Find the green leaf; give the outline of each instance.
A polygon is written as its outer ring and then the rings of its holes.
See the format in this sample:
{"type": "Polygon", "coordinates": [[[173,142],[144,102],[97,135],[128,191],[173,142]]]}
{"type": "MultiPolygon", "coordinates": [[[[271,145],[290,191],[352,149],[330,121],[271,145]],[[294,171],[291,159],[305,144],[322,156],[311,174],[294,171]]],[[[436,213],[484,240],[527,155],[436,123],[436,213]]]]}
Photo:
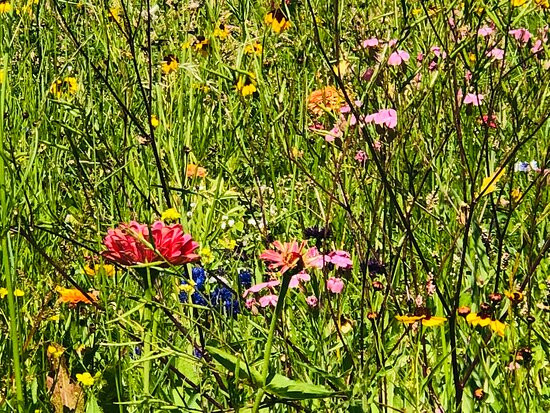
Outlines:
{"type": "Polygon", "coordinates": [[[274,395],[288,399],[300,400],[331,397],[337,394],[331,390],[319,385],[293,380],[279,374],[275,374],[271,380],[266,384],[266,391],[274,395]]]}
{"type": "Polygon", "coordinates": [[[98,404],[97,400],[93,394],[88,395],[88,400],[86,404],[86,413],[103,413],[103,411],[98,404]]]}
{"type": "Polygon", "coordinates": [[[262,382],[261,376],[259,372],[250,366],[243,360],[231,354],[225,352],[217,348],[209,346],[206,346],[206,350],[214,359],[228,370],[235,374],[238,366],[239,376],[244,377],[253,384],[257,386],[260,386],[262,382]]]}

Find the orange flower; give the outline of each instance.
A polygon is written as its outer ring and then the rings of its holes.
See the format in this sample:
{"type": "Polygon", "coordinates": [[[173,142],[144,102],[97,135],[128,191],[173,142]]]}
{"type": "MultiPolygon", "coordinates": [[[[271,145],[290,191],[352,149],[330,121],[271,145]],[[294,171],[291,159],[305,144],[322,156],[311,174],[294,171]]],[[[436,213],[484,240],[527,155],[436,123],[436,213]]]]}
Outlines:
{"type": "Polygon", "coordinates": [[[334,86],[326,86],[326,87],[312,92],[308,98],[308,111],[316,116],[320,116],[327,111],[336,111],[340,109],[344,102],[344,99],[341,93],[334,86]]]}
{"type": "Polygon", "coordinates": [[[193,164],[188,164],[187,167],[186,172],[186,176],[189,177],[197,177],[204,178],[207,174],[207,173],[206,169],[197,165],[193,164]]]}
{"type": "Polygon", "coordinates": [[[63,303],[67,303],[73,306],[81,302],[87,304],[91,304],[92,301],[97,301],[98,291],[92,291],[88,292],[88,296],[93,299],[91,301],[79,290],[75,288],[65,288],[58,286],[55,290],[60,294],[59,301],[63,303]]]}

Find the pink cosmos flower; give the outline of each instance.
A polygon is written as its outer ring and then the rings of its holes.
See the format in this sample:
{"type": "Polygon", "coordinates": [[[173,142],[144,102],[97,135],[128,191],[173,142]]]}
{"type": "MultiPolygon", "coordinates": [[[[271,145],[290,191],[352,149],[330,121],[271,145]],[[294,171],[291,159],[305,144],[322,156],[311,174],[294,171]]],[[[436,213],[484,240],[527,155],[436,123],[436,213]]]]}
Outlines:
{"type": "Polygon", "coordinates": [[[504,56],[504,50],[499,48],[495,48],[497,47],[494,48],[487,52],[487,56],[492,58],[495,60],[503,60],[504,56]]]}
{"type": "Polygon", "coordinates": [[[270,306],[274,307],[277,305],[278,297],[277,295],[272,294],[261,297],[259,300],[260,306],[263,308],[270,306]]]}
{"type": "Polygon", "coordinates": [[[470,104],[474,106],[480,106],[484,98],[485,97],[481,94],[468,93],[465,97],[464,100],[464,104],[470,104]]]}
{"type": "Polygon", "coordinates": [[[362,150],[359,150],[356,154],[354,158],[359,162],[365,162],[367,158],[367,154],[362,150]]]}
{"type": "Polygon", "coordinates": [[[344,283],[342,279],[333,277],[330,277],[327,281],[326,286],[327,290],[328,290],[332,293],[336,294],[340,294],[342,291],[344,287],[344,283]]]}
{"type": "Polygon", "coordinates": [[[300,272],[300,273],[293,275],[289,283],[289,288],[298,288],[300,285],[300,283],[309,282],[311,279],[310,275],[308,274],[304,271],[300,272]]]}
{"type": "Polygon", "coordinates": [[[199,244],[192,240],[191,235],[184,233],[181,224],[175,224],[167,225],[161,221],[154,222],[150,231],[147,225],[132,221],[128,224],[120,224],[116,229],[109,229],[103,241],[107,249],[102,254],[104,258],[122,265],[135,265],[139,264],[164,261],[172,265],[180,265],[200,260],[200,256],[194,253],[199,244]]]}
{"type": "Polygon", "coordinates": [[[494,33],[494,28],[489,26],[482,26],[478,31],[478,35],[484,37],[490,36],[490,35],[494,33]]]}
{"type": "Polygon", "coordinates": [[[282,243],[278,241],[272,243],[274,249],[265,251],[260,255],[260,259],[269,263],[268,268],[273,269],[279,269],[280,273],[282,274],[288,270],[294,268],[298,265],[302,265],[302,269],[306,269],[311,267],[322,268],[323,264],[323,256],[319,254],[315,247],[305,250],[307,242],[303,241],[300,244],[295,241],[282,243]]]}
{"type": "Polygon", "coordinates": [[[397,112],[393,109],[383,109],[378,112],[367,116],[364,121],[368,123],[373,122],[378,125],[387,127],[393,129],[397,124],[397,112]]]}
{"type": "Polygon", "coordinates": [[[377,38],[373,37],[374,38],[367,39],[362,42],[362,47],[365,48],[373,48],[378,46],[379,45],[379,41],[377,38]]]}
{"type": "Polygon", "coordinates": [[[527,29],[523,28],[517,28],[519,29],[514,29],[509,31],[509,34],[513,36],[516,41],[520,42],[525,44],[526,43],[530,40],[532,36],[530,32],[527,29]]]}
{"type": "Polygon", "coordinates": [[[245,298],[250,294],[258,293],[260,291],[264,289],[270,289],[279,285],[281,281],[277,280],[273,280],[266,282],[257,284],[244,291],[243,296],[243,298],[245,298]]]}
{"type": "Polygon", "coordinates": [[[405,62],[406,62],[410,59],[410,55],[405,51],[401,50],[396,50],[398,51],[393,52],[388,59],[388,65],[393,66],[398,66],[405,62]]]}
{"type": "Polygon", "coordinates": [[[337,267],[344,269],[350,269],[353,264],[350,253],[346,251],[341,250],[337,250],[330,253],[325,257],[325,261],[331,263],[337,267]]]}
{"type": "Polygon", "coordinates": [[[306,302],[308,305],[308,306],[312,307],[312,308],[317,306],[318,304],[318,300],[316,296],[312,295],[306,298],[306,302]]]}

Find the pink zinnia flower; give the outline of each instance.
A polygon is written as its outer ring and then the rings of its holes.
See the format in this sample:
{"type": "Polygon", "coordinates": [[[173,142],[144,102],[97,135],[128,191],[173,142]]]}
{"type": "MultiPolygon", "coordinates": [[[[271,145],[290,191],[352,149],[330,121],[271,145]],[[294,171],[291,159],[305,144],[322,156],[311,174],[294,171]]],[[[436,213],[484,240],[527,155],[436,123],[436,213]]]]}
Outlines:
{"type": "Polygon", "coordinates": [[[379,40],[376,38],[369,38],[371,39],[367,39],[362,42],[362,47],[365,48],[370,48],[377,47],[379,44],[379,40]]]}
{"type": "Polygon", "coordinates": [[[281,281],[277,280],[273,280],[266,282],[257,284],[244,291],[243,296],[243,298],[245,298],[250,294],[258,293],[260,291],[264,289],[270,289],[279,285],[281,281]]]}
{"type": "Polygon", "coordinates": [[[368,123],[373,122],[378,125],[382,126],[383,125],[389,128],[394,128],[397,124],[397,112],[393,109],[383,109],[378,112],[367,116],[366,115],[365,121],[368,123]]]}
{"type": "Polygon", "coordinates": [[[262,308],[269,306],[275,307],[277,303],[278,299],[278,296],[273,294],[272,294],[261,297],[259,300],[259,303],[262,308]]]}
{"type": "Polygon", "coordinates": [[[316,296],[312,295],[306,298],[306,303],[311,307],[316,307],[318,303],[318,300],[316,296]]]}
{"type": "Polygon", "coordinates": [[[325,262],[329,262],[338,267],[344,269],[348,269],[352,267],[353,263],[350,256],[349,252],[341,250],[337,250],[330,253],[325,257],[325,262]]]}
{"type": "Polygon", "coordinates": [[[311,279],[310,275],[308,274],[304,271],[300,272],[300,273],[293,275],[289,283],[289,288],[298,288],[301,282],[303,283],[305,282],[309,282],[311,279]]]}
{"type": "Polygon", "coordinates": [[[405,62],[406,62],[410,59],[410,55],[405,51],[401,50],[396,50],[398,51],[393,52],[388,59],[388,65],[394,66],[398,66],[405,62]]]}
{"type": "Polygon", "coordinates": [[[519,29],[514,29],[509,31],[509,34],[513,36],[514,37],[516,41],[523,43],[527,43],[530,39],[532,36],[530,32],[527,29],[523,28],[517,28],[519,29]]]}
{"type": "Polygon", "coordinates": [[[330,277],[327,281],[326,286],[327,290],[328,290],[332,293],[336,294],[340,294],[342,291],[344,287],[344,283],[342,279],[333,277],[330,277]]]}
{"type": "Polygon", "coordinates": [[[481,94],[468,93],[465,97],[464,100],[464,104],[470,104],[474,106],[480,106],[484,98],[485,97],[481,94]]]}
{"type": "Polygon", "coordinates": [[[193,252],[198,248],[198,243],[192,240],[191,235],[184,233],[180,223],[168,225],[161,221],[156,221],[151,227],[151,233],[147,225],[131,221],[130,224],[120,224],[116,229],[109,229],[103,242],[107,249],[102,254],[106,259],[124,265],[134,265],[154,262],[165,261],[172,265],[178,265],[198,261],[201,257],[193,252]]]}
{"type": "Polygon", "coordinates": [[[489,26],[482,26],[478,31],[478,35],[484,37],[490,36],[490,35],[494,33],[494,28],[493,28],[489,26]]]}
{"type": "Polygon", "coordinates": [[[274,249],[265,251],[260,255],[260,259],[269,263],[268,268],[273,269],[279,269],[280,273],[282,274],[288,270],[294,268],[301,263],[302,269],[306,269],[311,267],[322,268],[323,264],[323,256],[319,254],[316,248],[310,248],[304,251],[306,244],[305,240],[299,244],[299,243],[295,241],[282,243],[278,241],[273,242],[274,249]]]}

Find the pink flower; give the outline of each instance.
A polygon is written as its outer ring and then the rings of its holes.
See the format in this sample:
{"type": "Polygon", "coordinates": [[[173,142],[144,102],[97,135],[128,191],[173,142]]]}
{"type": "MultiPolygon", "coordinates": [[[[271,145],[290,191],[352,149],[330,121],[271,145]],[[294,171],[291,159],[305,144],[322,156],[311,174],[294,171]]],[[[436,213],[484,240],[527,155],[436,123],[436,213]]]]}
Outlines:
{"type": "Polygon", "coordinates": [[[443,60],[444,59],[446,58],[446,54],[444,51],[443,52],[439,46],[432,46],[430,50],[435,56],[439,58],[440,56],[443,60]]]}
{"type": "Polygon", "coordinates": [[[325,261],[331,263],[337,267],[344,269],[349,269],[352,267],[353,263],[351,259],[349,252],[341,250],[337,250],[330,253],[325,257],[325,261]]]}
{"type": "Polygon", "coordinates": [[[256,302],[255,298],[247,298],[245,302],[245,307],[250,310],[251,309],[253,308],[256,303],[256,302]]]}
{"type": "Polygon", "coordinates": [[[318,300],[316,296],[312,295],[306,298],[306,302],[308,305],[308,306],[312,307],[312,308],[317,306],[318,304],[318,300]]]}
{"type": "Polygon", "coordinates": [[[299,244],[295,241],[282,243],[278,241],[273,242],[274,249],[265,251],[260,255],[260,259],[269,263],[267,268],[274,269],[279,269],[280,273],[282,274],[288,270],[294,268],[298,265],[302,265],[302,269],[306,269],[311,267],[322,268],[323,264],[323,258],[314,247],[304,251],[307,242],[303,241],[299,244]]]}
{"type": "Polygon", "coordinates": [[[532,36],[530,32],[526,29],[524,28],[517,28],[519,29],[514,29],[509,31],[509,34],[513,36],[515,40],[524,44],[528,42],[532,36]]]}
{"type": "Polygon", "coordinates": [[[493,113],[490,118],[489,115],[485,114],[487,115],[483,115],[480,120],[480,123],[487,126],[491,128],[497,128],[496,117],[493,113]]]}
{"type": "Polygon", "coordinates": [[[410,59],[410,55],[405,51],[401,50],[397,50],[391,54],[388,60],[388,65],[394,66],[398,66],[405,62],[406,62],[410,59]]]}
{"type": "Polygon", "coordinates": [[[435,71],[433,70],[437,69],[437,62],[433,61],[429,63],[428,69],[431,71],[435,71]]]}
{"type": "Polygon", "coordinates": [[[485,97],[481,94],[468,93],[465,97],[464,100],[464,104],[471,104],[474,106],[480,106],[484,98],[485,97]]]}
{"type": "Polygon", "coordinates": [[[493,28],[489,26],[482,26],[478,31],[478,35],[484,37],[490,36],[490,35],[494,33],[494,28],[493,28]]]}
{"type": "Polygon", "coordinates": [[[243,296],[243,298],[245,298],[250,294],[258,293],[260,291],[264,289],[270,289],[279,285],[281,281],[277,280],[273,280],[266,282],[257,284],[244,291],[243,296]]]}
{"type": "Polygon", "coordinates": [[[471,71],[467,70],[466,70],[465,74],[465,78],[466,82],[470,82],[472,78],[472,76],[473,76],[471,71]]]}
{"type": "Polygon", "coordinates": [[[503,60],[504,56],[504,50],[499,48],[495,48],[497,47],[494,48],[487,52],[487,56],[492,58],[496,60],[503,60]]]}
{"type": "Polygon", "coordinates": [[[278,299],[278,296],[273,294],[272,294],[261,297],[259,300],[260,306],[263,308],[270,306],[275,307],[277,303],[278,299]]]}
{"type": "Polygon", "coordinates": [[[389,128],[393,129],[397,124],[397,112],[393,109],[383,109],[378,112],[367,116],[366,115],[365,121],[368,123],[373,122],[378,125],[382,126],[383,125],[389,128]]]}
{"type": "Polygon", "coordinates": [[[300,282],[304,283],[305,282],[309,282],[311,279],[310,275],[308,274],[304,271],[300,272],[300,273],[293,275],[291,279],[289,284],[289,288],[298,288],[300,284],[300,282]]]}
{"type": "Polygon", "coordinates": [[[362,42],[362,47],[365,48],[370,48],[377,47],[379,44],[379,40],[376,38],[369,38],[371,39],[367,39],[362,42]]]}
{"type": "Polygon", "coordinates": [[[354,157],[357,161],[362,163],[362,162],[366,161],[367,157],[367,155],[363,150],[359,150],[354,157]]]}
{"type": "Polygon", "coordinates": [[[109,229],[103,241],[107,249],[102,254],[106,259],[124,265],[133,265],[154,262],[160,262],[164,261],[172,265],[181,265],[186,263],[198,261],[201,257],[193,252],[198,248],[198,243],[192,240],[191,235],[184,233],[181,224],[166,225],[161,221],[154,222],[150,231],[147,225],[131,221],[130,224],[120,224],[116,229],[109,229]]]}
{"type": "Polygon", "coordinates": [[[542,40],[538,39],[537,39],[534,44],[532,48],[531,47],[531,52],[534,54],[536,54],[542,51],[543,50],[542,45],[542,40]]]}
{"type": "Polygon", "coordinates": [[[335,294],[340,294],[342,291],[344,287],[344,283],[342,279],[333,277],[330,277],[327,281],[326,286],[327,290],[335,294]]]}
{"type": "Polygon", "coordinates": [[[387,44],[388,44],[389,47],[392,47],[396,45],[398,40],[396,39],[392,39],[390,40],[389,40],[387,44]]]}
{"type": "Polygon", "coordinates": [[[423,61],[424,57],[424,54],[422,52],[418,52],[416,59],[419,63],[423,61]]]}

